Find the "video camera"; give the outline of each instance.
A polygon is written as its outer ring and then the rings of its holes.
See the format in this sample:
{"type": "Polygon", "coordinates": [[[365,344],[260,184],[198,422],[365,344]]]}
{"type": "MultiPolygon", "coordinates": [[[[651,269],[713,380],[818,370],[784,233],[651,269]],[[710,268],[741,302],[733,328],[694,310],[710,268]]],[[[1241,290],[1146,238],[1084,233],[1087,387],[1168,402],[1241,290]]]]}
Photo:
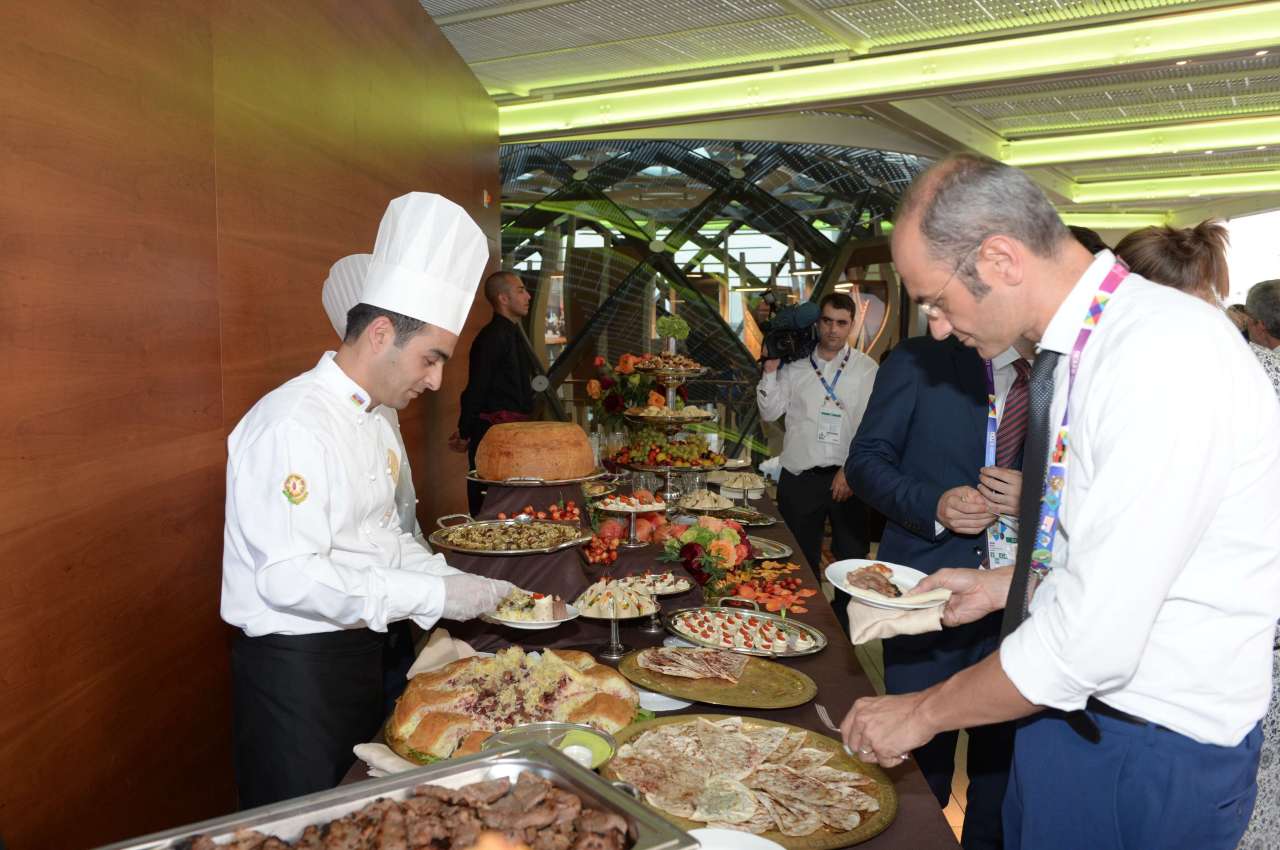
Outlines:
{"type": "Polygon", "coordinates": [[[800,304],[780,310],[768,324],[764,334],[762,360],[778,358],[784,364],[809,356],[817,342],[816,324],[820,316],[819,306],[809,300],[800,304]]]}

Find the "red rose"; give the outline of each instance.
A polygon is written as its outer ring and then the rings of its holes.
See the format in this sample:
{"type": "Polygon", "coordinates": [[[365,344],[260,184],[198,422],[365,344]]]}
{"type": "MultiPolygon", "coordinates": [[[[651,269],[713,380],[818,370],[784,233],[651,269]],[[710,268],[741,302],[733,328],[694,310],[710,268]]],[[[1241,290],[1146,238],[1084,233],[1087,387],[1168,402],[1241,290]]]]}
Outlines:
{"type": "Polygon", "coordinates": [[[598,354],[593,360],[593,365],[597,368],[603,367],[606,361],[604,357],[598,354]]]}
{"type": "Polygon", "coordinates": [[[606,411],[611,414],[621,413],[625,408],[625,402],[619,394],[615,393],[611,393],[604,398],[603,406],[606,411]]]}
{"type": "Polygon", "coordinates": [[[603,391],[607,391],[616,386],[616,381],[612,378],[604,377],[600,379],[600,385],[603,391]]]}

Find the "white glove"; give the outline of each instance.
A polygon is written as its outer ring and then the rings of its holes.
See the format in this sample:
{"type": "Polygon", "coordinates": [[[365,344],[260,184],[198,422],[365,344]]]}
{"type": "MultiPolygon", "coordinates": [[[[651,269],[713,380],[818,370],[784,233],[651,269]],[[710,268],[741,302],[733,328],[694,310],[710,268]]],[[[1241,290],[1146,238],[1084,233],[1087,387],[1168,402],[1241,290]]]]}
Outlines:
{"type": "Polygon", "coordinates": [[[504,598],[514,589],[514,585],[506,581],[490,579],[482,576],[462,572],[441,577],[446,591],[442,619],[461,621],[469,620],[493,611],[504,598]]]}

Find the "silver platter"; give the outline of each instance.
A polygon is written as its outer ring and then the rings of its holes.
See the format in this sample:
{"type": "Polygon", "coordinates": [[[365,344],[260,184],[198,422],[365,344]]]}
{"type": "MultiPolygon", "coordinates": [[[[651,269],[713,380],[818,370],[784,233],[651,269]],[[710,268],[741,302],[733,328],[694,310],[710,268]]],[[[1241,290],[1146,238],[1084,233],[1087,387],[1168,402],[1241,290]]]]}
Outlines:
{"type": "Polygon", "coordinates": [[[732,606],[695,606],[681,609],[668,613],[663,618],[669,632],[682,640],[696,645],[760,657],[776,658],[797,657],[815,654],[826,648],[828,642],[824,633],[812,626],[793,619],[762,611],[732,606]],[[803,650],[777,652],[760,649],[748,649],[736,647],[725,647],[716,642],[708,641],[678,629],[675,625],[682,615],[696,612],[724,612],[749,615],[767,620],[784,631],[804,633],[815,641],[814,646],[803,650]]]}
{"type": "MultiPolygon", "coordinates": [[[[566,527],[565,523],[557,523],[547,520],[518,519],[471,521],[440,528],[428,537],[429,544],[436,550],[452,551],[461,554],[484,556],[510,556],[540,554],[546,554],[584,545],[592,539],[590,533],[581,531],[572,538],[554,546],[537,548],[492,550],[467,548],[450,543],[445,538],[450,531],[466,527],[487,527],[510,526],[535,522],[566,527]]],[[[438,522],[455,517],[462,517],[466,515],[451,515],[441,518],[438,522]]]]}
{"type": "Polygon", "coordinates": [[[793,549],[785,544],[764,538],[749,535],[748,540],[756,552],[759,559],[774,560],[790,557],[793,553],[793,549]]]}
{"type": "Polygon", "coordinates": [[[575,478],[550,480],[532,477],[521,477],[495,480],[480,478],[475,470],[469,471],[465,478],[469,481],[490,485],[517,487],[531,487],[554,486],[582,483],[602,478],[608,474],[604,468],[597,468],[594,472],[586,476],[575,478]]]}
{"type": "Polygon", "coordinates": [[[715,422],[717,417],[713,415],[708,415],[700,417],[682,417],[654,416],[625,413],[624,418],[632,424],[664,428],[681,429],[692,425],[707,424],[715,422]]]}

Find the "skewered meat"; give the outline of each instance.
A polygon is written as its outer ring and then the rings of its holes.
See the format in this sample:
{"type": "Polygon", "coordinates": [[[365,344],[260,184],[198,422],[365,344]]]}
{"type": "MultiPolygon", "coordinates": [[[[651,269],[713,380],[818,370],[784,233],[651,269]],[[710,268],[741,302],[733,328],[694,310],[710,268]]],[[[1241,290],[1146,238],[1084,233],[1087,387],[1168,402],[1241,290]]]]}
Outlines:
{"type": "Polygon", "coordinates": [[[902,596],[901,590],[891,582],[892,570],[883,564],[875,563],[847,573],[846,581],[853,587],[877,593],[890,598],[897,598],[902,596]]]}

